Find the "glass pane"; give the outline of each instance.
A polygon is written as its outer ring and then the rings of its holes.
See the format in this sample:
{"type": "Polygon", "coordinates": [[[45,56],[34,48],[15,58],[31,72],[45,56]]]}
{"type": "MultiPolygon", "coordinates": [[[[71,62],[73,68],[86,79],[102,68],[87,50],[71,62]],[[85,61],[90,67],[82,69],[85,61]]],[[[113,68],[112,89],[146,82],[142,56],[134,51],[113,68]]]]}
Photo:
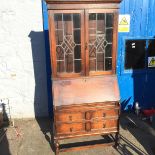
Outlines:
{"type": "Polygon", "coordinates": [[[73,25],[71,14],[63,14],[64,28],[64,33],[67,35],[71,35],[72,33],[72,23],[73,25]]]}
{"type": "Polygon", "coordinates": [[[79,45],[77,45],[74,50],[74,59],[81,59],[81,46],[79,45]]]}
{"type": "Polygon", "coordinates": [[[105,14],[97,14],[97,34],[104,34],[105,32],[105,14]]]}
{"type": "Polygon", "coordinates": [[[96,58],[96,49],[93,45],[89,45],[89,54],[90,60],[92,58],[96,58]]]}
{"type": "Polygon", "coordinates": [[[128,40],[126,41],[125,54],[125,69],[144,69],[145,67],[145,57],[146,49],[145,51],[146,41],[144,40],[128,40]]]}
{"type": "Polygon", "coordinates": [[[96,13],[98,14],[93,13],[91,14],[89,14],[89,49],[90,67],[90,71],[98,71],[111,70],[112,68],[112,49],[113,31],[113,14],[111,13],[106,13],[108,14],[102,13],[96,13]]]}
{"type": "Polygon", "coordinates": [[[105,57],[112,57],[112,44],[108,44],[105,48],[105,57]]]}
{"type": "Polygon", "coordinates": [[[90,44],[94,44],[94,43],[96,39],[96,34],[94,35],[90,35],[89,38],[89,42],[90,44]]]}
{"type": "Polygon", "coordinates": [[[89,29],[89,35],[92,36],[96,35],[96,29],[89,29]]]}
{"type": "Polygon", "coordinates": [[[56,48],[56,52],[57,60],[64,60],[64,52],[62,47],[61,46],[57,46],[56,48]]]}
{"type": "Polygon", "coordinates": [[[80,14],[76,13],[76,14],[68,14],[62,13],[64,14],[55,14],[54,17],[55,26],[56,44],[56,56],[58,61],[57,62],[57,71],[60,72],[65,72],[70,73],[74,72],[77,73],[81,72],[81,33],[80,14]]]}
{"type": "Polygon", "coordinates": [[[89,15],[89,28],[96,28],[96,14],[94,13],[90,14],[89,15]]]}
{"type": "Polygon", "coordinates": [[[93,59],[89,61],[90,71],[96,71],[96,59],[93,59]]]}
{"type": "Polygon", "coordinates": [[[57,29],[62,29],[62,14],[56,14],[54,15],[55,27],[57,29]]]}
{"type": "Polygon", "coordinates": [[[69,55],[65,55],[65,64],[66,72],[73,72],[73,55],[71,54],[67,54],[69,55]]]}
{"type": "Polygon", "coordinates": [[[73,14],[73,22],[74,28],[80,28],[81,21],[80,20],[80,15],[78,14],[73,14]]]}
{"type": "Polygon", "coordinates": [[[155,40],[151,40],[153,39],[149,40],[148,47],[148,56],[150,57],[155,56],[155,40]]]}
{"type": "Polygon", "coordinates": [[[106,27],[113,27],[113,20],[114,22],[113,18],[113,14],[109,13],[107,14],[106,15],[106,27]]]}
{"type": "Polygon", "coordinates": [[[61,44],[63,41],[63,30],[57,30],[55,31],[56,35],[56,43],[57,45],[61,45],[61,44]]]}
{"type": "Polygon", "coordinates": [[[76,44],[80,44],[81,42],[81,35],[80,30],[74,30],[74,41],[76,44]]]}
{"type": "Polygon", "coordinates": [[[106,58],[105,61],[105,69],[106,71],[111,70],[112,70],[112,59],[110,58],[106,58]]]}
{"type": "Polygon", "coordinates": [[[104,53],[98,53],[97,56],[97,70],[99,71],[103,71],[104,69],[104,53]]]}
{"type": "Polygon", "coordinates": [[[112,43],[113,35],[113,29],[107,29],[106,32],[106,40],[110,43],[112,43]]]}
{"type": "Polygon", "coordinates": [[[97,53],[104,53],[105,51],[105,47],[101,46],[100,45],[97,49],[97,53]]]}
{"type": "Polygon", "coordinates": [[[60,72],[64,72],[64,61],[57,61],[57,72],[62,73],[60,72]]]}
{"type": "Polygon", "coordinates": [[[81,60],[75,60],[75,73],[77,73],[81,72],[81,60]]]}
{"type": "Polygon", "coordinates": [[[155,40],[152,40],[152,39],[148,41],[148,51],[147,49],[148,53],[148,67],[152,69],[155,69],[155,64],[154,66],[155,62],[155,40]]]}

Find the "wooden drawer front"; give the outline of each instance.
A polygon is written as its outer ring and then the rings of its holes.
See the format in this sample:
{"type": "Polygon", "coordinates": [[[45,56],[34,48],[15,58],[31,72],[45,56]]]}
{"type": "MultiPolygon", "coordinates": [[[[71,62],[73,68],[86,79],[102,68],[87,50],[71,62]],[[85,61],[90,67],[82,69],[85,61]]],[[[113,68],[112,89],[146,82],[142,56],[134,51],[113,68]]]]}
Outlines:
{"type": "Polygon", "coordinates": [[[83,123],[72,123],[66,124],[68,123],[64,123],[62,124],[57,124],[56,127],[57,129],[57,133],[64,133],[62,134],[71,133],[69,134],[79,132],[81,131],[84,131],[85,129],[85,124],[83,123]]]}
{"type": "Polygon", "coordinates": [[[118,120],[106,120],[104,121],[94,122],[91,124],[91,128],[92,130],[95,129],[99,129],[112,128],[117,127],[118,120]]]}
{"type": "Polygon", "coordinates": [[[96,110],[96,111],[92,113],[92,118],[104,118],[118,116],[119,112],[119,110],[117,109],[103,109],[99,110],[96,110]]]}
{"type": "Polygon", "coordinates": [[[56,120],[56,121],[63,122],[71,122],[69,121],[74,122],[83,121],[81,120],[85,119],[85,114],[81,112],[82,113],[78,112],[74,112],[74,113],[69,111],[67,112],[57,112],[55,116],[56,120]]]}

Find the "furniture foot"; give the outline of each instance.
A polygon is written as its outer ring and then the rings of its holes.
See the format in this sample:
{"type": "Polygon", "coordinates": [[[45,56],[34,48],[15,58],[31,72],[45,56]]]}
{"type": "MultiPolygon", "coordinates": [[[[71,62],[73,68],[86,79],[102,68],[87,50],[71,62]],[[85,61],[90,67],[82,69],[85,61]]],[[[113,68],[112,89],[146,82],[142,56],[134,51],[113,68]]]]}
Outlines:
{"type": "Polygon", "coordinates": [[[120,137],[119,133],[116,133],[115,138],[115,148],[117,149],[119,145],[120,141],[120,137]]]}
{"type": "Polygon", "coordinates": [[[59,155],[59,145],[60,145],[58,141],[59,140],[56,140],[54,141],[55,145],[55,155],[59,155]]]}

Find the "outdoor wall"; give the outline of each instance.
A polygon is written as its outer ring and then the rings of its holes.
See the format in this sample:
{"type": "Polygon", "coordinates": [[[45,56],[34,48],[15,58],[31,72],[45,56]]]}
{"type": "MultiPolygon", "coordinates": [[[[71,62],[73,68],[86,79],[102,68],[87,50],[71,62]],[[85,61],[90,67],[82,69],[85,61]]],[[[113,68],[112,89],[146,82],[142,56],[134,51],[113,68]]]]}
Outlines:
{"type": "MultiPolygon", "coordinates": [[[[129,69],[131,70],[126,70],[124,69],[125,57],[125,40],[128,39],[150,39],[155,38],[155,0],[124,0],[121,2],[120,9],[120,14],[126,14],[130,15],[131,20],[130,21],[130,32],[126,33],[119,33],[118,42],[118,53],[117,72],[120,91],[121,97],[121,101],[122,109],[125,110],[129,110],[133,108],[135,102],[139,102],[141,108],[150,108],[154,107],[155,109],[155,97],[154,93],[155,83],[155,69],[148,69],[147,67],[144,69],[137,70],[129,69]]],[[[145,61],[147,65],[147,58],[145,61]]],[[[146,55],[148,54],[146,50],[146,55]]]]}
{"type": "Polygon", "coordinates": [[[45,55],[44,38],[43,28],[42,13],[42,7],[41,0],[1,0],[0,5],[0,102],[5,103],[7,112],[8,112],[8,107],[10,107],[10,112],[12,117],[17,118],[26,118],[38,116],[47,116],[48,114],[47,92],[46,73],[45,55]],[[7,105],[9,101],[9,106],[7,105]]]}
{"type": "MultiPolygon", "coordinates": [[[[51,84],[51,78],[48,37],[48,23],[46,3],[43,1],[43,15],[42,12],[42,4],[41,0],[1,0],[0,6],[0,103],[5,103],[7,112],[10,113],[13,118],[26,118],[38,116],[47,116],[48,112],[52,113],[51,84]],[[45,46],[44,43],[44,35],[45,37],[45,46]],[[9,112],[8,107],[10,107],[10,112],[9,112]]],[[[147,71],[149,70],[144,70],[138,73],[132,70],[124,71],[125,39],[130,38],[155,38],[155,22],[154,18],[155,12],[155,0],[123,0],[120,6],[120,14],[129,14],[131,18],[130,29],[130,33],[119,33],[118,46],[118,53],[117,72],[121,98],[121,102],[123,109],[127,109],[132,106],[136,101],[140,102],[143,107],[150,107],[154,106],[155,100],[154,96],[155,80],[155,70],[147,71]]]]}

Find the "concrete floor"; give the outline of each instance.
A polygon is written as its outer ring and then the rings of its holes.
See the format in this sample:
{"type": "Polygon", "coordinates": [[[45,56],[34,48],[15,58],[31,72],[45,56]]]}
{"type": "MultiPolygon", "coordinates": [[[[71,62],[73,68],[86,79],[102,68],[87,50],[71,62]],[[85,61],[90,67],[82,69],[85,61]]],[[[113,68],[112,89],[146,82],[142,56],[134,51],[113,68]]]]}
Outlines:
{"type": "MultiPolygon", "coordinates": [[[[3,140],[1,141],[0,146],[0,155],[50,155],[54,154],[52,150],[53,146],[53,144],[51,144],[51,133],[52,129],[51,124],[49,119],[39,119],[35,120],[14,120],[14,126],[17,128],[11,127],[11,126],[7,128],[7,133],[3,140]]],[[[120,126],[120,133],[121,137],[120,144],[117,150],[115,148],[111,147],[98,148],[80,151],[73,152],[61,153],[59,154],[66,155],[153,155],[153,150],[155,153],[155,122],[152,127],[149,124],[138,119],[135,115],[131,114],[123,114],[121,115],[120,126]]],[[[77,141],[82,141],[91,139],[90,137],[81,138],[77,141]]],[[[73,138],[70,142],[74,142],[73,138]]],[[[63,141],[63,143],[66,142],[67,141],[63,141]]]]}

